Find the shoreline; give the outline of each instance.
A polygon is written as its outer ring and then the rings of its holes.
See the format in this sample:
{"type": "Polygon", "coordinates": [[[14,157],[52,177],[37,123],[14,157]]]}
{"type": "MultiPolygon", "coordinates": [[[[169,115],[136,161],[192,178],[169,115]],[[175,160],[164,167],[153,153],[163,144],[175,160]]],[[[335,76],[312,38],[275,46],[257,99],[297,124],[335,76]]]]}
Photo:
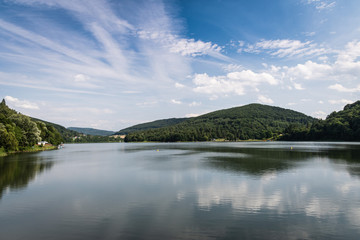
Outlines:
{"type": "Polygon", "coordinates": [[[59,148],[56,146],[45,146],[43,147],[35,146],[19,151],[12,151],[8,152],[2,151],[0,149],[0,157],[4,157],[8,156],[12,154],[25,153],[36,152],[52,150],[56,150],[59,148]]]}

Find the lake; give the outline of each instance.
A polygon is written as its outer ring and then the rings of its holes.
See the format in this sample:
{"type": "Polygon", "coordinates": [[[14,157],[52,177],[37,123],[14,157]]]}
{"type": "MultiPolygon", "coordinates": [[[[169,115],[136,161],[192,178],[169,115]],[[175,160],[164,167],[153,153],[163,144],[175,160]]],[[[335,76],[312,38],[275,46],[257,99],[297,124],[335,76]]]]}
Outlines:
{"type": "Polygon", "coordinates": [[[59,150],[34,153],[26,153],[0,158],[0,239],[134,239],[360,239],[360,143],[267,142],[209,142],[205,143],[120,143],[94,144],[70,144],[59,150]]]}

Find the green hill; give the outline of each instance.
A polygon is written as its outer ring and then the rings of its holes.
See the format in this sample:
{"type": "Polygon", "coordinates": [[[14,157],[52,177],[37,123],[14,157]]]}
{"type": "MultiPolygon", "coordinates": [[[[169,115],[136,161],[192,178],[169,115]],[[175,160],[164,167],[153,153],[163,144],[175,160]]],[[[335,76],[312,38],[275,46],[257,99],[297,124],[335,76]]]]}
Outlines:
{"type": "Polygon", "coordinates": [[[67,129],[81,133],[88,135],[101,136],[109,136],[114,134],[115,133],[114,131],[110,131],[102,130],[91,128],[86,128],[72,127],[68,127],[67,129]]]}
{"type": "Polygon", "coordinates": [[[0,152],[14,152],[19,151],[30,150],[40,141],[46,141],[54,145],[57,145],[64,141],[61,135],[54,126],[45,122],[39,121],[31,118],[15,111],[9,108],[6,104],[4,99],[0,104],[0,152]]]}
{"type": "Polygon", "coordinates": [[[133,132],[127,135],[125,141],[159,141],[163,142],[186,141],[206,141],[214,139],[235,140],[264,139],[276,138],[287,128],[292,124],[297,124],[304,127],[309,124],[315,121],[315,119],[304,114],[291,110],[259,104],[249,104],[249,105],[222,110],[217,111],[196,117],[184,120],[177,124],[155,129],[151,129],[133,132]]]}
{"type": "Polygon", "coordinates": [[[39,119],[35,118],[31,118],[32,120],[41,122],[45,123],[45,124],[53,127],[59,132],[62,137],[64,142],[72,142],[72,140],[74,137],[79,135],[79,132],[74,131],[66,128],[63,126],[53,123],[49,122],[39,119]]]}
{"type": "Polygon", "coordinates": [[[151,129],[155,129],[169,126],[177,124],[189,119],[190,118],[169,118],[171,119],[166,119],[158,120],[146,123],[139,124],[123,129],[118,132],[114,133],[117,135],[126,135],[133,132],[138,131],[146,130],[151,129]]]}
{"type": "Polygon", "coordinates": [[[331,113],[325,120],[319,120],[315,122],[311,125],[307,127],[295,125],[292,125],[287,128],[283,137],[283,140],[296,140],[327,141],[360,141],[360,101],[354,102],[356,103],[346,105],[342,111],[336,112],[331,113]]]}

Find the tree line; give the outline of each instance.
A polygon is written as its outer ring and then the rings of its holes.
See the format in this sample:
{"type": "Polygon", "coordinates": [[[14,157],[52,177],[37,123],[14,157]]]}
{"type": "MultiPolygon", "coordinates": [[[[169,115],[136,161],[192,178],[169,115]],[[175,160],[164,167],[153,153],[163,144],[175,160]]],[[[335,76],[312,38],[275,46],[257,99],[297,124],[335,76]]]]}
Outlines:
{"type": "Polygon", "coordinates": [[[342,111],[336,112],[331,113],[325,120],[319,120],[310,125],[306,126],[301,126],[297,124],[293,124],[286,128],[285,133],[281,139],[284,140],[307,141],[360,141],[360,101],[354,102],[356,103],[346,105],[342,111]]]}
{"type": "Polygon", "coordinates": [[[39,121],[34,121],[29,117],[15,111],[9,108],[6,104],[4,99],[0,104],[0,148],[7,152],[14,151],[21,151],[26,149],[35,145],[40,141],[46,141],[54,145],[57,145],[64,141],[59,132],[52,126],[43,122],[39,121]]]}
{"type": "Polygon", "coordinates": [[[277,139],[290,125],[294,123],[302,127],[305,127],[315,120],[301,113],[286,109],[258,104],[251,104],[245,106],[222,110],[203,115],[198,117],[189,119],[180,123],[160,128],[133,132],[128,134],[124,140],[128,142],[154,141],[165,142],[190,141],[207,141],[219,139],[234,141],[238,140],[261,139],[277,139]]]}

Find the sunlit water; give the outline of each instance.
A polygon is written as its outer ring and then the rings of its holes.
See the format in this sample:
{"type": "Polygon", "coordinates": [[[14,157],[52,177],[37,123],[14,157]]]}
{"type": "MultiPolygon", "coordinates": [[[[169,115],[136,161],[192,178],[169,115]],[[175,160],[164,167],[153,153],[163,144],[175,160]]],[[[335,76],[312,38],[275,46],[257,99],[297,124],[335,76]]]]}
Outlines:
{"type": "Polygon", "coordinates": [[[108,144],[86,144],[66,145],[64,149],[37,153],[14,155],[0,159],[0,239],[199,239],[360,239],[360,143],[301,143],[255,142],[251,143],[183,143],[161,144],[157,143],[127,144],[120,143],[108,144]]]}

